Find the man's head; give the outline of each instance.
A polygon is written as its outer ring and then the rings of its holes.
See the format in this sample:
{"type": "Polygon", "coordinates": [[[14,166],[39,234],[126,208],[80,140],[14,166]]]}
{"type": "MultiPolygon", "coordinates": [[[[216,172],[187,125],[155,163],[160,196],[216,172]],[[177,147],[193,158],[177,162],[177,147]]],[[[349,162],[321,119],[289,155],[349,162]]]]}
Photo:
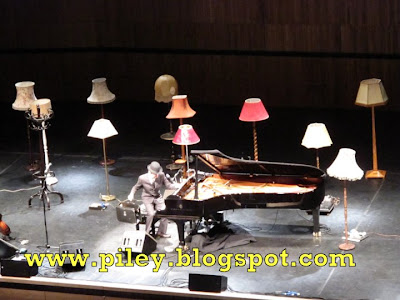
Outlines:
{"type": "Polygon", "coordinates": [[[147,167],[150,174],[154,175],[154,177],[157,177],[163,170],[161,166],[158,162],[154,161],[147,166],[147,167]]]}

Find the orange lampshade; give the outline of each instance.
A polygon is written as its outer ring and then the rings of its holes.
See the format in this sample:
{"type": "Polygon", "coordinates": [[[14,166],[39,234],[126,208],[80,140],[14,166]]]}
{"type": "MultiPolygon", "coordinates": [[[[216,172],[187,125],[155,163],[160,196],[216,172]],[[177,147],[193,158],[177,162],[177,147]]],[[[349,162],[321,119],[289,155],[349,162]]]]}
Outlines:
{"type": "Polygon", "coordinates": [[[247,122],[252,122],[265,120],[269,118],[269,115],[264,106],[260,98],[250,98],[246,100],[245,99],[239,118],[239,120],[247,122]]]}
{"type": "Polygon", "coordinates": [[[192,126],[193,125],[184,124],[180,125],[178,130],[173,140],[173,143],[179,145],[191,145],[196,144],[200,142],[200,139],[195,131],[192,126]]]}
{"type": "Polygon", "coordinates": [[[187,97],[187,95],[177,95],[172,97],[172,106],[170,111],[166,117],[168,119],[172,119],[189,118],[193,117],[196,113],[189,105],[187,97]]]}

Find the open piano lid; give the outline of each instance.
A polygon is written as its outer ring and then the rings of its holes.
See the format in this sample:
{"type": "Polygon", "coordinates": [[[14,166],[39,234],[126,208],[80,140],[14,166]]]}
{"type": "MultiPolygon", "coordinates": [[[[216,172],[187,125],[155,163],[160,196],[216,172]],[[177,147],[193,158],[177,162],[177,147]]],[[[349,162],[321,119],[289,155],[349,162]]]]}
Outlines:
{"type": "Polygon", "coordinates": [[[256,176],[289,176],[312,177],[325,177],[325,173],[320,169],[313,166],[300,164],[271,162],[248,160],[233,158],[226,155],[217,150],[191,150],[191,154],[195,155],[201,159],[202,161],[216,172],[222,175],[224,174],[228,175],[228,174],[256,176]]]}

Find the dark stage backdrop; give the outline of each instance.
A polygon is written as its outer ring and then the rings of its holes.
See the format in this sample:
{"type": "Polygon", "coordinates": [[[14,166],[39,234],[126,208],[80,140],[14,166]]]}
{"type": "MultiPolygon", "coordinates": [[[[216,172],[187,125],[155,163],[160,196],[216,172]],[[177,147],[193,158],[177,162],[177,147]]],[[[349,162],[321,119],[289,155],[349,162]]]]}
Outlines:
{"type": "Polygon", "coordinates": [[[237,0],[233,1],[223,0],[79,0],[11,0],[0,2],[0,101],[12,103],[15,97],[14,83],[25,80],[36,81],[36,97],[47,97],[60,102],[86,101],[91,91],[91,79],[106,76],[110,90],[116,94],[118,101],[131,102],[154,101],[153,85],[158,76],[166,73],[175,76],[180,86],[180,93],[188,94],[191,103],[240,105],[247,97],[261,97],[266,106],[289,107],[354,108],[354,102],[360,81],[371,77],[382,78],[390,100],[387,109],[400,110],[400,2],[396,0],[237,0]]]}

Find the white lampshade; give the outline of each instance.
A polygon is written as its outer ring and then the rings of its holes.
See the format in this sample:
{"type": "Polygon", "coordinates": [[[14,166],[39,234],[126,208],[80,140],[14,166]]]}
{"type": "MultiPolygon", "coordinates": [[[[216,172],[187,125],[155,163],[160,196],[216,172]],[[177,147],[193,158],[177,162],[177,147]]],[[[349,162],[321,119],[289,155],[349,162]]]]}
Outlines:
{"type": "Polygon", "coordinates": [[[335,160],[332,164],[327,170],[328,175],[336,178],[340,180],[346,180],[351,181],[360,180],[363,176],[364,172],[357,164],[355,157],[356,152],[352,149],[346,148],[340,148],[338,155],[335,160]]]}
{"type": "Polygon", "coordinates": [[[94,122],[88,134],[89,138],[90,137],[101,139],[105,139],[118,134],[118,133],[115,128],[112,124],[108,119],[99,119],[94,122]]]}
{"type": "Polygon", "coordinates": [[[388,102],[388,97],[382,83],[380,79],[373,78],[371,79],[367,79],[360,82],[360,84],[357,96],[355,103],[357,105],[369,107],[384,105],[388,102]]]}
{"type": "Polygon", "coordinates": [[[302,141],[302,145],[307,148],[313,148],[317,149],[325,147],[328,147],[332,145],[332,141],[324,123],[313,123],[309,124],[307,128],[304,136],[302,141]]]}

